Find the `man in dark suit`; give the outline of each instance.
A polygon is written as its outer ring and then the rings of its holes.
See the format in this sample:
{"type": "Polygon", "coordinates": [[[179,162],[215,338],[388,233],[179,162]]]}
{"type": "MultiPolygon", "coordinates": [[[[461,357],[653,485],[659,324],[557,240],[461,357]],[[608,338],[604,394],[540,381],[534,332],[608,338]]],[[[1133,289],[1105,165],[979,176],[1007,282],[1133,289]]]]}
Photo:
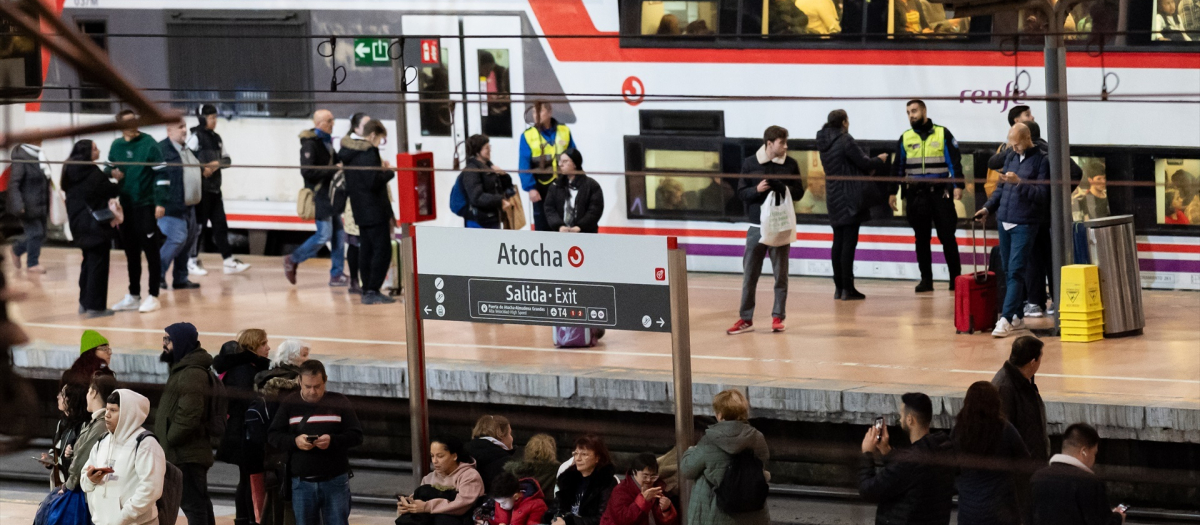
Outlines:
{"type": "Polygon", "coordinates": [[[1078,423],[1072,425],[1064,432],[1062,453],[1051,457],[1049,466],[1035,473],[1032,480],[1033,498],[1033,525],[1122,525],[1125,520],[1124,510],[1120,507],[1112,508],[1108,501],[1105,485],[1093,472],[1100,439],[1096,430],[1087,424],[1078,423]]]}

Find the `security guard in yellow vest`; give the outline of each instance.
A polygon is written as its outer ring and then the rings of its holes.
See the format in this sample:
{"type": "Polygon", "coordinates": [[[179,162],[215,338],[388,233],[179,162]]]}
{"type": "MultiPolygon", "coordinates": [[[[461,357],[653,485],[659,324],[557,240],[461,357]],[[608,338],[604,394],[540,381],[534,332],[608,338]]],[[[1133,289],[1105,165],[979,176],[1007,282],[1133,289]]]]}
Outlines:
{"type": "MultiPolygon", "coordinates": [[[[932,277],[931,230],[935,228],[942,247],[949,273],[950,289],[954,290],[954,279],[962,273],[956,237],[957,217],[954,200],[961,200],[963,182],[935,182],[939,179],[962,178],[963,172],[958,144],[949,130],[934,124],[927,117],[925,103],[919,99],[907,102],[907,113],[911,126],[899,140],[893,166],[894,175],[911,181],[902,185],[902,195],[905,200],[905,210],[908,221],[914,232],[916,254],[921,279],[915,290],[919,293],[933,291],[932,277]]],[[[895,210],[894,195],[889,198],[895,210]]]]}
{"type": "Polygon", "coordinates": [[[550,231],[544,212],[544,198],[550,186],[557,179],[559,155],[576,146],[569,128],[554,119],[552,105],[546,101],[534,101],[533,110],[534,125],[525,131],[520,142],[519,167],[522,188],[529,193],[530,200],[533,204],[534,229],[538,231],[550,231]],[[546,170],[535,174],[530,170],[546,170]]]}

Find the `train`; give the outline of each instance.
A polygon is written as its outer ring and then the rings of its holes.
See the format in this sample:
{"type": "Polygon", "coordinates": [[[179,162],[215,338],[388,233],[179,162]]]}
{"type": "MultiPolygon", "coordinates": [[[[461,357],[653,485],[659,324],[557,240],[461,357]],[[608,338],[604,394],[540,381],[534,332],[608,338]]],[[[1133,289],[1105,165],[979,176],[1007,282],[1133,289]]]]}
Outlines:
{"type": "MultiPolygon", "coordinates": [[[[439,226],[463,225],[449,210],[448,197],[467,135],[489,134],[495,165],[516,173],[520,135],[530,124],[530,104],[539,97],[553,102],[556,118],[567,125],[606,197],[601,233],[676,236],[687,250],[690,270],[739,273],[746,226],[722,173],[732,173],[758,147],[764,127],[777,124],[790,130],[790,154],[800,162],[808,192],[797,204],[798,230],[791,269],[795,275],[832,275],[828,254],[833,235],[824,215],[824,180],[814,136],[832,108],[848,111],[852,134],[873,154],[891,152],[907,126],[905,99],[925,98],[932,121],[951,130],[961,145],[967,188],[960,209],[959,239],[965,271],[985,262],[987,245],[970,237],[965,219],[984,202],[987,158],[1006,137],[1008,108],[1027,103],[1038,122],[1045,122],[1043,55],[1036,12],[956,18],[939,4],[918,0],[689,0],[303,0],[284,4],[268,0],[60,0],[61,16],[106,49],[117,69],[156,100],[187,110],[215,100],[224,118],[217,125],[235,165],[292,166],[299,162],[297,137],[315,108],[328,108],[338,116],[334,137],[347,133],[349,115],[361,111],[383,121],[393,135],[382,148],[386,158],[406,150],[434,152],[439,226]]],[[[1200,290],[1200,46],[1181,34],[1151,33],[1159,2],[1094,0],[1072,10],[1066,52],[1070,153],[1085,173],[1073,191],[1076,219],[1122,214],[1134,215],[1143,283],[1146,288],[1200,290]]],[[[226,170],[223,190],[231,227],[247,238],[250,251],[282,253],[313,225],[296,217],[295,198],[303,183],[297,169],[236,167],[226,170]]],[[[109,120],[121,104],[54,57],[47,57],[41,99],[24,107],[24,125],[38,127],[109,120]]],[[[911,230],[901,215],[864,226],[855,269],[859,277],[917,279],[911,230]]],[[[66,158],[70,141],[56,140],[45,145],[51,157],[66,158]]],[[[939,247],[935,247],[935,279],[949,278],[939,247]]],[[[94,137],[103,145],[117,134],[94,137]]]]}

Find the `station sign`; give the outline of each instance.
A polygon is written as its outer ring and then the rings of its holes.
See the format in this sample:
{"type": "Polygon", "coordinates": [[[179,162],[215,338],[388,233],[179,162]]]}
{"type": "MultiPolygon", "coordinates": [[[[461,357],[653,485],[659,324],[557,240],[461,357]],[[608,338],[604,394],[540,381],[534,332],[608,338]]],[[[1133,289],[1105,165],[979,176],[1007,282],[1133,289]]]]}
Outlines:
{"type": "Polygon", "coordinates": [[[668,271],[668,243],[665,237],[429,227],[415,227],[419,292],[418,303],[422,319],[511,324],[574,326],[636,331],[670,332],[672,328],[668,271]]]}

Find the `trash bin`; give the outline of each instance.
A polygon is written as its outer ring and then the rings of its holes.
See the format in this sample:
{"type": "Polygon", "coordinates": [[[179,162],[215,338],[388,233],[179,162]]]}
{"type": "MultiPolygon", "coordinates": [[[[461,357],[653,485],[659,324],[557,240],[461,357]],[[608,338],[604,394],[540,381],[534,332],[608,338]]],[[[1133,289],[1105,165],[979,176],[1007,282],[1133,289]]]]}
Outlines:
{"type": "Polygon", "coordinates": [[[1088,250],[1092,264],[1098,266],[1102,299],[1105,337],[1116,337],[1142,334],[1145,325],[1140,274],[1133,215],[1121,215],[1086,221],[1088,250]]]}

